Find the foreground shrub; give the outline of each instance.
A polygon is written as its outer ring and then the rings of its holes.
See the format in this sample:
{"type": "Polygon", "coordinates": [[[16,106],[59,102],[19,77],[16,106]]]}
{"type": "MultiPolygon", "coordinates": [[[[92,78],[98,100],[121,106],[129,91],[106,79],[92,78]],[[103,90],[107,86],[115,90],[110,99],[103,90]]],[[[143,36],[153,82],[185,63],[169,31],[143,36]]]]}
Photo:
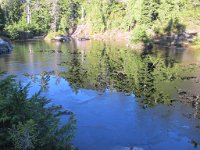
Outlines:
{"type": "Polygon", "coordinates": [[[0,149],[9,149],[28,150],[32,149],[49,150],[54,150],[73,149],[71,143],[71,139],[73,138],[75,126],[76,121],[75,120],[73,114],[63,110],[61,106],[54,106],[49,104],[50,100],[42,96],[41,97],[41,91],[30,97],[28,95],[29,84],[24,87],[21,83],[17,83],[13,76],[6,77],[8,78],[0,80],[0,149]],[[61,116],[68,117],[68,122],[61,126],[60,119],[61,116]]]}

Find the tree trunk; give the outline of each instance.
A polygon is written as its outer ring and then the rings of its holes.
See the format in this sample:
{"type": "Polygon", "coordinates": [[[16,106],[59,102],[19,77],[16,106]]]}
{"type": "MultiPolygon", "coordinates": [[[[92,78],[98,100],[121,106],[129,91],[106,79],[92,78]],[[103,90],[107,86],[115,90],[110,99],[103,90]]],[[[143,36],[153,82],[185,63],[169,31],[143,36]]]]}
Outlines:
{"type": "Polygon", "coordinates": [[[59,15],[59,11],[58,0],[54,0],[53,3],[52,11],[51,15],[53,16],[53,21],[51,25],[51,27],[52,31],[56,32],[58,28],[59,15]]]}
{"type": "Polygon", "coordinates": [[[27,0],[27,24],[31,24],[31,18],[32,20],[31,15],[30,4],[30,0],[27,0]]]}

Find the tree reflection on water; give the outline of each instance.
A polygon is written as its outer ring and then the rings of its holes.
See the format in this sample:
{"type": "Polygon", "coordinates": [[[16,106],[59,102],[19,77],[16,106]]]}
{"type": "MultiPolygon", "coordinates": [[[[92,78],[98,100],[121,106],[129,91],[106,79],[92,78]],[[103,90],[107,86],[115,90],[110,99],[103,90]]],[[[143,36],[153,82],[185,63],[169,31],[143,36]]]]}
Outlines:
{"type": "MultiPolygon", "coordinates": [[[[178,85],[173,82],[190,76],[190,72],[195,68],[193,65],[188,65],[186,70],[184,65],[176,62],[175,60],[168,57],[163,57],[159,54],[155,55],[150,55],[146,53],[141,54],[141,53],[131,51],[126,49],[114,48],[105,44],[101,45],[94,46],[89,50],[84,49],[80,50],[75,47],[75,48],[68,51],[64,53],[67,55],[66,61],[64,61],[59,65],[66,67],[68,71],[61,71],[58,73],[56,73],[59,77],[66,79],[69,83],[70,87],[77,93],[80,88],[86,89],[90,89],[98,91],[101,93],[105,92],[107,90],[119,92],[122,92],[128,95],[134,94],[139,99],[145,109],[147,107],[153,106],[160,103],[170,105],[174,101],[174,97],[171,95],[175,92],[169,92],[168,88],[172,91],[178,91],[174,88],[178,85]],[[164,86],[166,85],[171,85],[168,87],[164,86]]],[[[41,82],[45,89],[48,87],[49,75],[55,75],[54,71],[42,73],[40,78],[41,82]]]]}

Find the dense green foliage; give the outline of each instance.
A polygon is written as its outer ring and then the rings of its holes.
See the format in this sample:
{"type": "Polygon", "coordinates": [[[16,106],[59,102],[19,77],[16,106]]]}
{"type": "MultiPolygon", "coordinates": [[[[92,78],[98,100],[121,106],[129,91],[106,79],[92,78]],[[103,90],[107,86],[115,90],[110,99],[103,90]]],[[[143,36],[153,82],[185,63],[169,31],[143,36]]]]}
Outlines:
{"type": "Polygon", "coordinates": [[[0,16],[4,14],[0,22],[1,29],[6,25],[4,29],[13,38],[19,37],[18,31],[30,31],[34,33],[32,34],[46,33],[51,31],[56,32],[58,31],[63,33],[72,34],[76,28],[78,24],[86,24],[90,29],[90,33],[97,33],[104,32],[108,30],[116,29],[124,31],[131,31],[132,35],[131,40],[134,42],[143,41],[152,38],[156,35],[170,34],[175,32],[180,33],[184,31],[185,27],[192,28],[195,24],[199,25],[200,21],[199,17],[200,7],[200,2],[196,0],[128,0],[124,2],[117,0],[49,0],[40,1],[36,0],[28,0],[24,1],[16,0],[13,1],[9,0],[3,0],[0,11],[0,16]]]}
{"type": "Polygon", "coordinates": [[[146,39],[150,39],[157,35],[176,33],[180,33],[184,31],[186,26],[188,26],[188,22],[193,22],[198,23],[199,19],[197,15],[200,9],[199,1],[191,0],[176,0],[172,1],[166,0],[129,0],[126,2],[121,2],[116,0],[110,1],[101,1],[95,0],[90,3],[85,2],[83,4],[86,13],[85,18],[85,23],[91,26],[92,32],[101,32],[107,30],[114,29],[118,29],[124,31],[131,31],[132,33],[131,41],[135,42],[140,41],[149,41],[146,39]],[[190,12],[190,18],[185,16],[190,12]]]}
{"type": "Polygon", "coordinates": [[[64,115],[66,117],[69,112],[62,110],[61,106],[51,106],[49,103],[50,101],[41,95],[41,91],[32,96],[28,96],[29,85],[23,86],[19,83],[11,76],[0,80],[0,149],[17,149],[21,150],[40,149],[57,150],[62,149],[73,149],[70,142],[73,135],[74,126],[75,122],[73,115],[69,116],[68,122],[61,126],[60,121],[60,117],[64,115]]]}
{"type": "Polygon", "coordinates": [[[13,0],[3,0],[2,4],[1,2],[0,16],[2,16],[2,19],[0,23],[1,30],[5,30],[12,39],[21,38],[21,34],[23,34],[23,32],[32,32],[33,35],[38,35],[46,33],[52,31],[58,31],[58,30],[64,33],[68,33],[77,24],[78,12],[78,8],[79,6],[77,1],[75,0],[62,0],[58,1],[50,0],[52,1],[46,0],[42,1],[34,0],[28,0],[24,1],[18,0],[11,1],[13,0]],[[5,27],[4,29],[2,28],[5,27]]]}
{"type": "Polygon", "coordinates": [[[0,31],[2,31],[4,27],[5,20],[3,19],[5,19],[4,16],[4,12],[0,6],[0,31]]]}
{"type": "Polygon", "coordinates": [[[66,33],[66,32],[70,32],[70,29],[72,29],[76,26],[78,17],[79,16],[78,11],[78,7],[79,7],[77,2],[72,0],[67,0],[69,1],[64,0],[60,0],[59,2],[60,10],[60,21],[59,30],[62,31],[66,33]]]}

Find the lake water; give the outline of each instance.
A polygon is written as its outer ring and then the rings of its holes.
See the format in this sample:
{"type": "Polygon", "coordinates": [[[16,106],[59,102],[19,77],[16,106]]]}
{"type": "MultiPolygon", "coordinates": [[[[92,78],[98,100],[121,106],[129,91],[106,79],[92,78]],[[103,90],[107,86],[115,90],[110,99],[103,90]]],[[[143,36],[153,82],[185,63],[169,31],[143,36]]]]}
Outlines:
{"type": "MultiPolygon", "coordinates": [[[[200,50],[186,50],[182,48],[161,48],[146,52],[135,52],[116,42],[108,43],[97,41],[92,41],[80,42],[72,40],[70,43],[46,43],[42,41],[26,42],[22,42],[14,43],[14,50],[9,54],[0,55],[0,71],[5,71],[9,74],[15,74],[17,79],[22,81],[24,85],[31,82],[30,94],[37,92],[41,87],[43,90],[43,94],[50,98],[53,104],[61,105],[74,113],[77,120],[77,128],[75,136],[73,140],[74,145],[81,150],[127,150],[132,149],[157,150],[182,149],[180,150],[200,149],[200,103],[195,103],[191,104],[182,102],[178,91],[182,90],[194,95],[200,94],[199,81],[199,74],[198,65],[193,65],[200,63],[200,50]]],[[[62,122],[67,121],[63,117],[62,122]]]]}

